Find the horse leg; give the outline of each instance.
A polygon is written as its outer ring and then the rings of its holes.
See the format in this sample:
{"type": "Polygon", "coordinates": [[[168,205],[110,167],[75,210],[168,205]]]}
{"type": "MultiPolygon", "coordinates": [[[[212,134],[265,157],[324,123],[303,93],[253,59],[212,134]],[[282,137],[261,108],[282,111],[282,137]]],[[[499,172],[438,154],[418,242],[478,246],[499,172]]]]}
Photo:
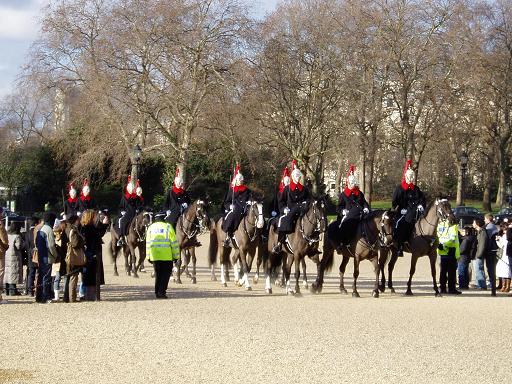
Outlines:
{"type": "Polygon", "coordinates": [[[272,269],[273,259],[277,256],[274,254],[269,252],[268,257],[263,266],[263,267],[265,271],[265,292],[268,294],[272,294],[272,269]]]}
{"type": "Polygon", "coordinates": [[[301,260],[301,264],[303,272],[303,287],[306,289],[310,288],[309,287],[307,278],[306,267],[306,261],[304,256],[301,260]]]}
{"type": "Polygon", "coordinates": [[[283,263],[283,276],[286,283],[285,288],[286,286],[286,293],[289,294],[293,294],[294,292],[291,288],[290,283],[291,267],[293,264],[294,260],[292,255],[287,254],[286,263],[283,263]]]}
{"type": "Polygon", "coordinates": [[[334,256],[334,248],[329,240],[325,239],[324,243],[323,252],[323,256],[319,263],[317,263],[317,276],[315,281],[310,288],[313,293],[321,293],[323,288],[324,276],[325,270],[332,265],[334,256]]]}
{"type": "Polygon", "coordinates": [[[234,278],[235,286],[242,286],[243,284],[243,282],[240,276],[240,266],[238,262],[239,260],[239,251],[237,252],[235,252],[235,254],[233,258],[232,257],[232,262],[234,270],[234,278]]]}
{"type": "Polygon", "coordinates": [[[348,293],[345,287],[344,286],[344,276],[348,262],[349,262],[350,256],[346,256],[343,252],[343,258],[339,268],[340,280],[340,284],[339,288],[341,293],[346,294],[348,293]]]}
{"type": "Polygon", "coordinates": [[[300,276],[301,260],[301,256],[299,255],[294,255],[295,273],[295,294],[300,294],[300,286],[299,282],[300,276]]]}
{"type": "Polygon", "coordinates": [[[136,250],[134,246],[129,245],[130,250],[130,254],[131,264],[133,276],[134,278],[138,278],[139,277],[137,271],[138,273],[138,266],[136,262],[136,250]]]}
{"type": "Polygon", "coordinates": [[[249,274],[250,268],[249,270],[249,265],[247,262],[247,255],[244,251],[243,256],[241,251],[241,253],[240,258],[243,276],[242,281],[247,291],[251,291],[252,287],[250,285],[249,278],[249,274]]]}
{"type": "Polygon", "coordinates": [[[412,256],[411,261],[410,274],[407,285],[407,290],[405,294],[406,295],[412,296],[413,294],[411,289],[412,279],[413,276],[415,272],[418,256],[413,253],[412,256]]]}
{"type": "Polygon", "coordinates": [[[217,278],[215,272],[215,267],[212,263],[211,268],[211,281],[217,281],[217,278]]]}
{"type": "Polygon", "coordinates": [[[262,261],[261,252],[258,251],[257,259],[256,272],[255,276],[253,278],[253,283],[256,284],[258,283],[259,279],[260,268],[262,263],[262,261]]]}
{"type": "Polygon", "coordinates": [[[381,248],[379,252],[378,264],[379,268],[380,280],[379,289],[381,293],[385,292],[386,285],[385,268],[386,263],[389,252],[389,249],[385,248],[381,248]]]}
{"type": "Polygon", "coordinates": [[[114,276],[119,276],[117,265],[118,249],[115,243],[115,240],[111,240],[110,244],[110,248],[112,252],[112,255],[114,267],[114,276]]]}
{"type": "Polygon", "coordinates": [[[196,274],[196,267],[197,259],[195,253],[195,248],[191,248],[190,252],[190,256],[192,263],[192,271],[191,280],[192,284],[196,284],[197,283],[196,274]]]}
{"type": "Polygon", "coordinates": [[[353,289],[352,296],[355,297],[360,297],[360,296],[357,290],[357,279],[359,275],[359,268],[360,260],[359,256],[355,255],[354,258],[354,264],[353,279],[353,283],[352,287],[353,289]]]}
{"type": "Polygon", "coordinates": [[[139,259],[138,263],[136,267],[136,271],[140,271],[145,259],[146,255],[145,244],[141,244],[138,246],[139,254],[139,259]]]}
{"type": "Polygon", "coordinates": [[[398,255],[396,251],[397,250],[392,249],[391,252],[391,258],[388,265],[388,287],[390,290],[390,294],[395,294],[395,290],[393,286],[393,281],[392,276],[395,264],[398,259],[398,255]]]}
{"type": "Polygon", "coordinates": [[[429,254],[430,263],[433,282],[433,288],[435,292],[435,297],[437,297],[441,296],[437,285],[436,274],[436,268],[437,252],[435,251],[429,254]]]}
{"type": "Polygon", "coordinates": [[[372,291],[372,295],[375,299],[379,297],[379,273],[380,271],[378,254],[377,254],[371,259],[374,269],[375,277],[375,281],[374,290],[372,291]]]}
{"type": "Polygon", "coordinates": [[[220,270],[221,282],[221,286],[226,287],[227,287],[226,276],[226,263],[225,258],[226,256],[221,242],[218,250],[219,254],[220,270]]]}
{"type": "Polygon", "coordinates": [[[182,259],[184,251],[180,250],[180,257],[179,259],[175,261],[176,265],[176,278],[175,280],[176,284],[182,284],[181,276],[182,270],[182,259]]]}
{"type": "Polygon", "coordinates": [[[131,262],[131,256],[128,248],[125,244],[123,247],[123,253],[125,260],[125,271],[128,276],[131,276],[131,271],[132,267],[131,262]]]}

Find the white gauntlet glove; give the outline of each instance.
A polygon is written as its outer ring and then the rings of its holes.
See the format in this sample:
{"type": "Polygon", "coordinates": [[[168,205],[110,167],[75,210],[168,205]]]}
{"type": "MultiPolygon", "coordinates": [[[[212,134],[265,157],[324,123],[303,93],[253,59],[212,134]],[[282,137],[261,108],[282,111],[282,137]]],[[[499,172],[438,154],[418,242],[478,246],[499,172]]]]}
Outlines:
{"type": "Polygon", "coordinates": [[[167,210],[166,213],[167,216],[170,216],[171,214],[171,210],[167,210]]]}
{"type": "Polygon", "coordinates": [[[285,208],[284,209],[284,214],[287,215],[290,211],[291,210],[287,207],[285,208]]]}
{"type": "Polygon", "coordinates": [[[232,210],[234,209],[234,205],[232,204],[230,204],[229,209],[232,210]]]}
{"type": "Polygon", "coordinates": [[[403,215],[405,215],[407,213],[407,209],[403,208],[405,209],[403,209],[399,212],[403,215]]]}
{"type": "Polygon", "coordinates": [[[364,215],[365,214],[368,214],[369,213],[369,209],[365,207],[363,210],[364,215]]]}
{"type": "Polygon", "coordinates": [[[422,205],[418,205],[417,209],[420,213],[424,212],[424,207],[422,205]]]}
{"type": "Polygon", "coordinates": [[[347,215],[349,211],[347,209],[343,209],[342,211],[342,215],[345,216],[347,215]]]}
{"type": "Polygon", "coordinates": [[[121,211],[121,215],[124,216],[126,213],[126,211],[121,211]]]}
{"type": "Polygon", "coordinates": [[[188,204],[186,203],[182,203],[182,206],[185,210],[188,206],[188,204]]]}
{"type": "Polygon", "coordinates": [[[276,217],[277,216],[277,212],[276,211],[272,211],[271,214],[272,217],[276,217]]]}

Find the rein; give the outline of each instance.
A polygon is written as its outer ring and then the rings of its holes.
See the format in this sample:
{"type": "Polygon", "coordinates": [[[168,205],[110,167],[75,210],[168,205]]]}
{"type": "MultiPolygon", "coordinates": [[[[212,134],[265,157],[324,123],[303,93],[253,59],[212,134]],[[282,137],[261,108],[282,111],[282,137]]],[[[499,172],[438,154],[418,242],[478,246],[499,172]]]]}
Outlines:
{"type": "MultiPolygon", "coordinates": [[[[187,237],[189,239],[193,238],[195,236],[200,233],[200,229],[198,224],[195,223],[195,219],[197,216],[197,214],[192,216],[194,216],[193,220],[188,219],[187,214],[189,210],[188,208],[186,212],[180,216],[182,219],[180,223],[180,228],[182,231],[187,237]],[[183,223],[185,220],[190,224],[189,226],[191,230],[191,232],[187,232],[183,223]]],[[[197,212],[197,207],[196,209],[196,214],[197,212]]]]}
{"type": "Polygon", "coordinates": [[[249,220],[248,215],[243,218],[243,228],[245,233],[249,239],[250,244],[251,243],[256,239],[258,232],[257,224],[258,220],[258,218],[260,215],[258,208],[256,204],[254,204],[248,209],[253,210],[255,206],[258,211],[254,223],[249,223],[249,224],[254,230],[254,231],[253,235],[250,235],[248,230],[247,228],[247,224],[249,220]]]}
{"type": "Polygon", "coordinates": [[[320,241],[320,235],[317,239],[312,237],[318,232],[319,236],[323,231],[317,231],[318,224],[324,219],[318,217],[316,208],[316,204],[313,204],[313,215],[315,218],[314,222],[311,221],[309,217],[309,210],[303,215],[300,221],[300,232],[304,240],[311,246],[311,245],[320,241]],[[309,223],[313,226],[313,232],[309,235],[306,234],[304,228],[304,218],[306,218],[309,223]]]}

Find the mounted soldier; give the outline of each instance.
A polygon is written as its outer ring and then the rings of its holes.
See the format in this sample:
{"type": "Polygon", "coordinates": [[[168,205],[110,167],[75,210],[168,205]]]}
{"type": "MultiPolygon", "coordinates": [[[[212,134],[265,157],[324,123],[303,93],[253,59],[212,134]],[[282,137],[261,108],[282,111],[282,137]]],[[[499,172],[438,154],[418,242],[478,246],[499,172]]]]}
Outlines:
{"type": "MultiPolygon", "coordinates": [[[[118,246],[122,246],[126,244],[126,237],[128,234],[129,225],[138,212],[142,208],[141,201],[135,191],[135,187],[132,180],[131,181],[131,176],[128,176],[127,183],[124,193],[119,204],[119,208],[121,215],[118,222],[119,230],[120,237],[117,243],[118,246]]],[[[140,192],[142,193],[142,189],[140,192]]]]}
{"type": "Polygon", "coordinates": [[[77,196],[77,192],[73,184],[74,183],[70,183],[68,193],[69,198],[65,201],[64,208],[64,212],[66,216],[66,217],[77,216],[80,211],[80,207],[79,200],[77,196]]]}
{"type": "Polygon", "coordinates": [[[283,170],[282,177],[279,186],[272,203],[271,214],[271,218],[269,223],[276,224],[275,218],[283,214],[282,210],[284,207],[280,207],[280,203],[279,205],[280,198],[284,191],[285,187],[290,184],[290,175],[289,170],[287,165],[283,170]]]}
{"type": "Polygon", "coordinates": [[[166,221],[172,225],[175,230],[176,228],[176,224],[178,219],[181,215],[188,207],[191,203],[191,199],[188,194],[183,187],[184,184],[183,179],[180,175],[179,168],[177,168],[176,173],[172,187],[167,194],[165,203],[163,209],[167,213],[166,221]]]}
{"type": "Polygon", "coordinates": [[[412,164],[411,160],[407,160],[403,173],[401,184],[397,186],[393,194],[392,203],[393,208],[399,215],[396,221],[394,234],[399,256],[403,256],[403,248],[404,244],[410,237],[413,231],[415,223],[424,212],[426,204],[425,195],[415,183],[415,174],[412,168],[412,164]]]}
{"type": "Polygon", "coordinates": [[[358,226],[363,216],[369,214],[369,205],[363,193],[359,188],[359,184],[354,165],[350,165],[344,186],[339,196],[339,200],[337,208],[337,220],[335,225],[329,226],[329,231],[332,239],[339,239],[340,243],[339,247],[348,246],[357,232],[358,226]]]}
{"type": "Polygon", "coordinates": [[[226,238],[224,242],[224,247],[229,247],[234,233],[238,227],[246,210],[247,202],[252,198],[252,192],[244,184],[244,177],[240,171],[240,164],[236,165],[235,173],[228,192],[225,197],[223,204],[224,213],[225,213],[222,225],[222,229],[226,234],[226,238]]]}
{"type": "Polygon", "coordinates": [[[95,200],[91,198],[90,193],[90,189],[88,179],[85,179],[83,185],[79,201],[79,215],[85,211],[91,209],[96,209],[97,207],[95,200]]]}
{"type": "Polygon", "coordinates": [[[282,246],[286,238],[286,235],[294,231],[295,223],[298,218],[306,207],[306,205],[310,197],[309,189],[301,183],[303,176],[301,172],[296,165],[296,161],[293,159],[290,185],[284,186],[282,193],[279,196],[279,211],[282,212],[278,222],[278,241],[273,250],[274,253],[278,253],[282,251],[282,246]]]}

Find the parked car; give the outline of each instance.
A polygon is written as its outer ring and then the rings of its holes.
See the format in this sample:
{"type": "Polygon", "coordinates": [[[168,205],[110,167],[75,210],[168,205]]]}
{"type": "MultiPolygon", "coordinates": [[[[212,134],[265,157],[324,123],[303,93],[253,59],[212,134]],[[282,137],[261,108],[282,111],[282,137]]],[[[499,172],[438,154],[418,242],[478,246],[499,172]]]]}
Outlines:
{"type": "Polygon", "coordinates": [[[465,226],[473,224],[474,219],[479,218],[483,220],[484,216],[479,210],[473,207],[461,206],[453,208],[453,212],[459,223],[459,226],[465,226]]]}
{"type": "Polygon", "coordinates": [[[24,224],[26,219],[24,216],[19,215],[16,213],[8,209],[4,209],[4,216],[7,220],[8,223],[15,222],[21,223],[24,224]]]}
{"type": "Polygon", "coordinates": [[[508,221],[511,221],[512,219],[512,208],[504,208],[498,212],[495,216],[495,222],[496,224],[500,224],[502,223],[504,219],[508,219],[508,221]]]}

